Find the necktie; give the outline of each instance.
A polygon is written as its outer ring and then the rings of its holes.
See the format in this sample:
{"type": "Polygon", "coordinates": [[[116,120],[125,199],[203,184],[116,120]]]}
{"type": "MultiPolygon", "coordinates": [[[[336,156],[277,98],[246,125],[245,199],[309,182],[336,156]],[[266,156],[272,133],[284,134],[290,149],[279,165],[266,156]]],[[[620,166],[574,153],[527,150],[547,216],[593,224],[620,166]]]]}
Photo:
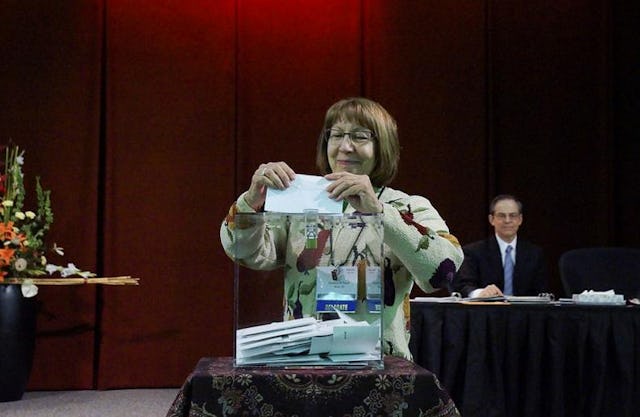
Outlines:
{"type": "Polygon", "coordinates": [[[511,254],[513,248],[510,244],[506,248],[504,264],[504,292],[503,290],[504,295],[513,295],[513,279],[514,263],[511,254]]]}

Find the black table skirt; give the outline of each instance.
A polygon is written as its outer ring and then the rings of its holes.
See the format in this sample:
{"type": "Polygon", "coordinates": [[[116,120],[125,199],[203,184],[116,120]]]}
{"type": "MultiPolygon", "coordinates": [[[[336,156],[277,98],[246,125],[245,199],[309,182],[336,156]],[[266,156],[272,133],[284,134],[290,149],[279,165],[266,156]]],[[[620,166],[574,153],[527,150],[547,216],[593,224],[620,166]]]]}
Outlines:
{"type": "Polygon", "coordinates": [[[405,359],[387,357],[384,370],[350,370],[330,368],[314,369],[234,368],[232,358],[202,358],[186,381],[166,417],[207,416],[270,416],[277,417],[298,416],[302,417],[317,416],[321,417],[358,416],[426,416],[451,417],[460,416],[453,402],[434,374],[405,359]]]}
{"type": "Polygon", "coordinates": [[[411,348],[416,362],[436,374],[457,405],[464,417],[573,416],[587,417],[640,416],[638,402],[640,398],[640,308],[619,306],[495,305],[437,304],[412,302],[412,333],[411,348]]]}

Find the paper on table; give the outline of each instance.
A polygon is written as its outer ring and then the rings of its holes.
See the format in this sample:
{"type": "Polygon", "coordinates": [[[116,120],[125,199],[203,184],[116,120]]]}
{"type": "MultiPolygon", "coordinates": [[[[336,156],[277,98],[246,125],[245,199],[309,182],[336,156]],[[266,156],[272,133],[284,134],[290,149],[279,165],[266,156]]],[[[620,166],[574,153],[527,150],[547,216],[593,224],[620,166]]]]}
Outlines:
{"type": "Polygon", "coordinates": [[[296,174],[296,177],[289,187],[283,190],[268,188],[265,205],[265,211],[287,213],[304,213],[304,209],[317,209],[319,213],[342,213],[342,202],[330,199],[328,193],[325,189],[329,185],[330,181],[321,176],[314,176],[302,174],[296,174]]]}
{"type": "Polygon", "coordinates": [[[615,294],[614,290],[600,291],[586,290],[579,294],[573,294],[572,298],[576,303],[593,304],[602,304],[625,305],[626,303],[622,294],[615,294]]]}
{"type": "Polygon", "coordinates": [[[416,302],[435,303],[453,303],[458,302],[462,300],[461,296],[459,295],[455,295],[443,297],[415,297],[410,300],[416,302]]]}

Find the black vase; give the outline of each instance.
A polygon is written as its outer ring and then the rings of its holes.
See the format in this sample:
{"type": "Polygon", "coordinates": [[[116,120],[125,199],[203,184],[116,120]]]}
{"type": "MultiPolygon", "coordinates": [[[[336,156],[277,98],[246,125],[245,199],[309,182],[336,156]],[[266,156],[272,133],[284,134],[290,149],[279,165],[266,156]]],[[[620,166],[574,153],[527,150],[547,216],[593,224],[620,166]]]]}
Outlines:
{"type": "Polygon", "coordinates": [[[35,346],[36,315],[36,304],[35,297],[29,298],[23,297],[20,285],[0,285],[0,402],[20,400],[22,397],[27,385],[32,366],[35,346]]]}

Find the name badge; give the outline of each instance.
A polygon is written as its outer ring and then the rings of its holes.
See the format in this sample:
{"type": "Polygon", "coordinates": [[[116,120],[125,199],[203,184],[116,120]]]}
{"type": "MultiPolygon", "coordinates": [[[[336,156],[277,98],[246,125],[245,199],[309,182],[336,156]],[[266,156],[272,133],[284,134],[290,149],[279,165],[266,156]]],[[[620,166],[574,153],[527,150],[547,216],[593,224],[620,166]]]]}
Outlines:
{"type": "Polygon", "coordinates": [[[381,268],[378,266],[368,266],[366,269],[366,283],[367,293],[366,300],[367,308],[370,313],[379,313],[381,310],[381,268]]]}
{"type": "Polygon", "coordinates": [[[336,310],[343,312],[355,312],[357,304],[357,266],[342,266],[338,267],[332,266],[316,267],[317,274],[316,299],[316,312],[333,312],[336,310]]]}

